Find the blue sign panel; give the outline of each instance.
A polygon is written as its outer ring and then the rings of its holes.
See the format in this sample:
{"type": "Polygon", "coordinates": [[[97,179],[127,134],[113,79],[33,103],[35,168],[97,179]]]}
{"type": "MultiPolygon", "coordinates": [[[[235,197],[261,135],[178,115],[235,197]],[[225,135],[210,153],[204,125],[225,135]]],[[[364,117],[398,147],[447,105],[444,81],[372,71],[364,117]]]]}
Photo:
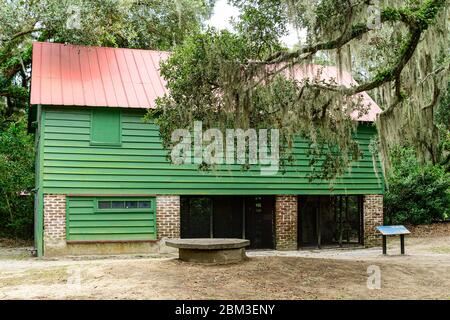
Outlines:
{"type": "Polygon", "coordinates": [[[410,231],[406,229],[403,225],[398,225],[394,226],[380,226],[375,228],[383,235],[395,235],[410,234],[410,231]]]}

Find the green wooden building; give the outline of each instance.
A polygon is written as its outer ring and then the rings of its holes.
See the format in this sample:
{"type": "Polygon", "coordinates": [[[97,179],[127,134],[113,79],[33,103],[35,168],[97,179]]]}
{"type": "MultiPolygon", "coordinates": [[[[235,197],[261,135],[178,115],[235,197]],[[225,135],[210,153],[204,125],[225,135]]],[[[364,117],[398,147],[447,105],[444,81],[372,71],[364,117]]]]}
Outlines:
{"type": "Polygon", "coordinates": [[[308,175],[311,170],[307,156],[307,141],[299,140],[293,149],[299,160],[287,166],[285,171],[272,176],[262,176],[258,168],[243,171],[240,165],[227,165],[211,171],[199,171],[196,164],[175,165],[168,160],[156,124],[142,120],[148,108],[153,108],[155,99],[165,93],[165,84],[158,71],[160,60],[168,57],[166,52],[143,50],[88,47],[36,42],[33,46],[30,127],[36,138],[36,150],[35,243],[39,255],[72,254],[144,253],[165,251],[164,239],[183,237],[249,238],[252,248],[287,250],[295,250],[301,247],[335,245],[372,245],[378,242],[374,227],[383,223],[383,183],[380,164],[369,152],[369,143],[376,133],[373,121],[380,110],[367,94],[363,97],[373,104],[369,114],[360,120],[356,137],[364,154],[361,160],[352,164],[347,173],[336,181],[331,189],[328,181],[309,182],[308,175]]]}

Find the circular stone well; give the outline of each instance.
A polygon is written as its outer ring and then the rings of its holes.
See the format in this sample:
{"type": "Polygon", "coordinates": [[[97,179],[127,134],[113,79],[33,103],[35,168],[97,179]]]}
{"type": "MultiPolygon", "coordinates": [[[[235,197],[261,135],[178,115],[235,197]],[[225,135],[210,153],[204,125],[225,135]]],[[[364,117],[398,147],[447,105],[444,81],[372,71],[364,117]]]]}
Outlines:
{"type": "Polygon", "coordinates": [[[243,261],[246,257],[245,248],[250,245],[250,241],[245,239],[212,238],[197,238],[195,239],[176,239],[166,240],[166,245],[180,249],[179,250],[179,256],[180,260],[190,262],[200,263],[219,264],[234,263],[243,261]]]}

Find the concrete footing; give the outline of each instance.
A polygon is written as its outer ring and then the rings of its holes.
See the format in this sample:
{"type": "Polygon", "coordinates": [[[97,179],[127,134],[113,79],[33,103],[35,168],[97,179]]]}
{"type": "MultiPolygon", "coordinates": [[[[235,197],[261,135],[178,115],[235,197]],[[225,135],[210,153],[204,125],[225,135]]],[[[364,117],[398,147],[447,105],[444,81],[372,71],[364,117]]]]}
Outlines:
{"type": "Polygon", "coordinates": [[[179,249],[179,259],[183,261],[195,263],[210,264],[220,264],[237,263],[242,261],[247,258],[244,247],[237,249],[229,249],[207,250],[185,249],[179,249]]]}

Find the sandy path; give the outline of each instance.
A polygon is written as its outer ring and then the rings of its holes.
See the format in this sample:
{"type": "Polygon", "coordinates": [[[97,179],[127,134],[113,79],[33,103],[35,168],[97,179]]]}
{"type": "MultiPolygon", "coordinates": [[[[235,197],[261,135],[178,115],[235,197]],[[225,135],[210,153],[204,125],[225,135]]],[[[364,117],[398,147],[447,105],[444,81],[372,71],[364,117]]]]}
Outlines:
{"type": "Polygon", "coordinates": [[[301,251],[288,253],[258,252],[249,253],[250,259],[242,264],[223,266],[203,266],[184,263],[169,257],[131,257],[118,259],[84,260],[39,260],[25,257],[23,249],[9,249],[9,254],[2,254],[6,249],[0,251],[0,299],[185,299],[389,299],[450,299],[450,236],[445,237],[413,238],[407,240],[407,256],[397,256],[398,239],[390,242],[389,257],[380,256],[380,249],[301,251]],[[367,269],[371,264],[381,269],[381,289],[370,290],[367,286],[368,273],[367,269]]]}

